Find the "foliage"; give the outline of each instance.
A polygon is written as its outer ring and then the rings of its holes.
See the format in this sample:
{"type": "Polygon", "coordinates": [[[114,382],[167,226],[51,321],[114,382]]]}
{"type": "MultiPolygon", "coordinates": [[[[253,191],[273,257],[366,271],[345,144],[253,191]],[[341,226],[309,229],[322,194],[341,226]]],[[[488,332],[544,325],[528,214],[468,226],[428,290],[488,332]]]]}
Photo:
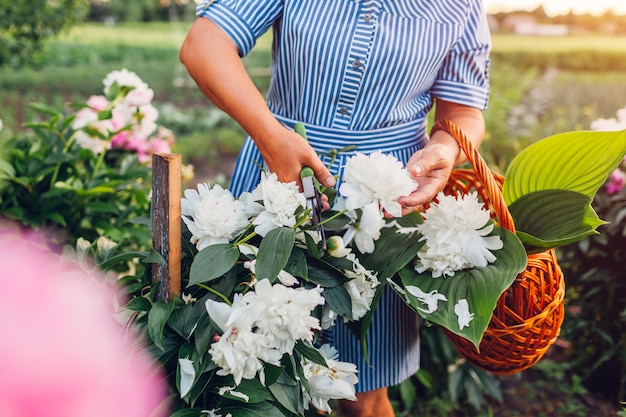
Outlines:
{"type": "MultiPolygon", "coordinates": [[[[48,118],[42,121],[27,124],[32,133],[7,138],[2,148],[1,170],[0,213],[32,228],[55,228],[60,234],[53,243],[75,242],[81,237],[92,240],[105,235],[131,248],[142,248],[149,245],[151,233],[139,224],[149,213],[150,173],[148,150],[141,148],[142,143],[149,144],[148,139],[139,139],[141,122],[145,125],[149,118],[142,116],[142,122],[120,115],[124,101],[132,96],[134,88],[113,82],[109,87],[109,100],[102,96],[91,97],[90,102],[100,101],[99,111],[83,103],[81,110],[69,113],[40,104],[32,105],[48,118]],[[128,146],[132,137],[138,146],[128,146]]],[[[139,107],[127,106],[123,109],[138,112],[150,104],[145,103],[139,107]]],[[[162,149],[168,149],[168,143],[164,141],[162,149]]]]}
{"type": "Polygon", "coordinates": [[[620,170],[616,170],[613,177],[603,186],[592,202],[599,214],[609,223],[600,228],[601,234],[574,245],[563,248],[559,254],[567,282],[566,295],[569,300],[563,330],[563,337],[571,343],[570,360],[588,388],[600,391],[614,400],[624,401],[626,396],[626,285],[623,280],[626,269],[624,262],[626,243],[626,190],[621,182],[616,182],[618,177],[623,177],[624,164],[620,170]]]}
{"type": "Polygon", "coordinates": [[[46,40],[69,28],[83,18],[88,9],[88,0],[65,0],[52,2],[44,0],[39,0],[28,2],[17,2],[9,0],[1,0],[0,5],[0,67],[8,65],[17,66],[28,60],[37,51],[41,48],[46,40]]]}

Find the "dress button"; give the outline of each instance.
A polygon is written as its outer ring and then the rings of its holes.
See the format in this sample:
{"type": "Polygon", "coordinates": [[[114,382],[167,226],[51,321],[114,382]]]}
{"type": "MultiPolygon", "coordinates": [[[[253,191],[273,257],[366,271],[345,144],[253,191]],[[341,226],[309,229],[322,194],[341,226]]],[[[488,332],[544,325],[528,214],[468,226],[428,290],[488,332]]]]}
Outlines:
{"type": "Polygon", "coordinates": [[[370,22],[368,21],[372,20],[372,14],[368,13],[367,12],[364,16],[363,14],[363,18],[365,22],[370,22]]]}
{"type": "Polygon", "coordinates": [[[355,59],[352,64],[353,69],[355,69],[355,70],[361,67],[362,62],[358,59],[355,59]]]}
{"type": "Polygon", "coordinates": [[[342,115],[344,115],[348,113],[348,108],[344,106],[343,106],[339,108],[339,113],[342,115]]]}

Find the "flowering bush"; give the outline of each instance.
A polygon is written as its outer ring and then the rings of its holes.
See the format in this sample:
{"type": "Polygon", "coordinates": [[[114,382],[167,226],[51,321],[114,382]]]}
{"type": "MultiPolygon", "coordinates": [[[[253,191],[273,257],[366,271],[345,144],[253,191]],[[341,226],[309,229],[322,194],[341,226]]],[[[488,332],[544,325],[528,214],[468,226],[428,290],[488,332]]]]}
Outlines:
{"type": "Polygon", "coordinates": [[[589,205],[590,196],[626,151],[626,136],[604,133],[570,133],[549,138],[522,153],[512,165],[504,188],[519,231],[515,234],[496,225],[475,194],[446,196],[441,193],[425,212],[402,216],[397,199],[418,187],[396,159],[377,152],[367,156],[357,153],[347,161],[338,194],[327,193],[331,207],[320,219],[328,236],[325,248],[305,198],[294,183],[279,183],[275,174],[263,173],[259,186],[237,198],[219,185],[201,184],[185,191],[182,203],[184,234],[182,294],[170,302],[155,300],[157,284],[151,284],[150,293],[139,287],[126,307],[152,340],[153,350],[167,370],[173,394],[173,416],[228,415],[302,415],[310,406],[330,412],[330,399],[355,399],[353,386],[359,375],[353,364],[338,361],[331,346],[323,345],[318,335],[339,320],[346,321],[362,344],[383,286],[390,284],[419,315],[479,344],[499,297],[526,266],[527,252],[570,243],[592,234],[601,223],[589,205]],[[579,159],[554,157],[563,153],[564,145],[579,159]],[[540,211],[546,201],[559,211],[540,211]],[[563,216],[563,210],[580,216],[563,216]]]}
{"type": "Polygon", "coordinates": [[[99,236],[107,236],[132,248],[149,246],[151,237],[144,227],[133,223],[136,219],[149,215],[150,171],[148,164],[152,152],[169,152],[173,137],[167,130],[156,125],[157,112],[151,104],[153,92],[135,73],[124,70],[109,73],[104,80],[104,96],[93,96],[75,112],[67,113],[39,104],[32,105],[46,116],[45,120],[27,124],[33,134],[10,138],[4,142],[0,170],[0,213],[31,227],[55,227],[63,232],[63,236],[57,237],[58,243],[75,242],[80,236],[92,241],[99,236]]]}
{"type": "MultiPolygon", "coordinates": [[[[580,375],[588,388],[602,393],[616,402],[624,400],[626,391],[626,284],[623,279],[625,271],[626,239],[626,161],[622,160],[600,188],[593,201],[593,205],[601,217],[608,222],[600,228],[601,233],[577,244],[562,248],[559,252],[563,270],[568,279],[567,297],[568,301],[562,335],[571,345],[571,357],[568,361],[573,371],[580,375]]],[[[591,125],[592,130],[622,131],[626,130],[626,107],[617,112],[616,118],[595,120],[591,125]]]]}

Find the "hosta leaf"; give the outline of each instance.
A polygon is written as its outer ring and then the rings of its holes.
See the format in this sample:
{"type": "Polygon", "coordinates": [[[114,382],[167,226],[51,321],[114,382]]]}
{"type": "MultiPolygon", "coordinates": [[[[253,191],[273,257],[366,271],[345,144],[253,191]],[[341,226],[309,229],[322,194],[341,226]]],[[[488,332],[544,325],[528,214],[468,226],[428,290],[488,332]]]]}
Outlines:
{"type": "Polygon", "coordinates": [[[504,244],[503,249],[494,252],[497,258],[495,262],[482,268],[475,268],[468,270],[457,271],[454,276],[445,278],[433,278],[429,271],[420,274],[416,272],[412,266],[407,266],[399,272],[404,289],[408,286],[416,286],[426,293],[436,290],[447,297],[447,301],[438,301],[438,310],[431,314],[420,311],[427,306],[407,292],[406,296],[410,302],[410,306],[425,320],[441,325],[456,334],[469,340],[478,348],[491,317],[499,297],[513,282],[518,273],[525,268],[527,261],[526,251],[517,237],[506,229],[496,229],[495,233],[499,232],[504,244]],[[469,305],[469,312],[474,315],[468,326],[460,329],[454,307],[460,299],[466,299],[469,305]]]}
{"type": "MultiPolygon", "coordinates": [[[[363,266],[371,270],[378,271],[378,279],[382,281],[393,276],[399,270],[412,260],[424,243],[419,241],[421,237],[420,233],[403,234],[397,233],[394,228],[384,228],[381,232],[381,236],[375,243],[375,249],[373,253],[369,254],[360,254],[357,256],[363,266]]],[[[396,221],[404,227],[414,227],[421,223],[421,216],[417,213],[412,213],[396,221]]]]}
{"type": "Polygon", "coordinates": [[[619,132],[607,132],[589,131],[569,132],[556,135],[543,139],[527,147],[515,157],[507,169],[503,192],[505,202],[509,205],[524,195],[538,190],[568,190],[578,192],[592,198],[614,168],[618,166],[626,153],[626,130],[619,132]]]}
{"type": "Polygon", "coordinates": [[[590,235],[597,234],[596,227],[606,223],[599,219],[591,205],[591,198],[581,193],[567,190],[541,190],[524,195],[511,204],[509,208],[514,218],[518,236],[527,246],[545,249],[577,242],[590,235]]]}
{"type": "Polygon", "coordinates": [[[209,246],[198,252],[193,261],[190,269],[189,280],[187,287],[201,283],[205,283],[221,276],[229,271],[235,264],[239,258],[239,251],[236,246],[229,244],[217,244],[209,246]]]}
{"type": "Polygon", "coordinates": [[[286,265],[292,251],[295,241],[295,233],[293,229],[281,227],[268,232],[261,242],[257,256],[256,267],[255,271],[258,278],[261,279],[268,278],[271,282],[275,280],[279,273],[286,265]]]}

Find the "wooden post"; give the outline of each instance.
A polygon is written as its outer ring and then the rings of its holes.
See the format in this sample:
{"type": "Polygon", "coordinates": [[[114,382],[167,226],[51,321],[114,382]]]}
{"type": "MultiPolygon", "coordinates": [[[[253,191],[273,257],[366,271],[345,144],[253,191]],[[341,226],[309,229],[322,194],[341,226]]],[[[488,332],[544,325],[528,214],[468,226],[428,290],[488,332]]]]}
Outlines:
{"type": "Polygon", "coordinates": [[[171,301],[174,295],[180,296],[181,290],[181,184],[181,155],[173,154],[154,154],[152,158],[152,237],[154,249],[166,260],[166,265],[153,264],[153,281],[160,284],[157,293],[158,299],[165,302],[171,301]]]}

